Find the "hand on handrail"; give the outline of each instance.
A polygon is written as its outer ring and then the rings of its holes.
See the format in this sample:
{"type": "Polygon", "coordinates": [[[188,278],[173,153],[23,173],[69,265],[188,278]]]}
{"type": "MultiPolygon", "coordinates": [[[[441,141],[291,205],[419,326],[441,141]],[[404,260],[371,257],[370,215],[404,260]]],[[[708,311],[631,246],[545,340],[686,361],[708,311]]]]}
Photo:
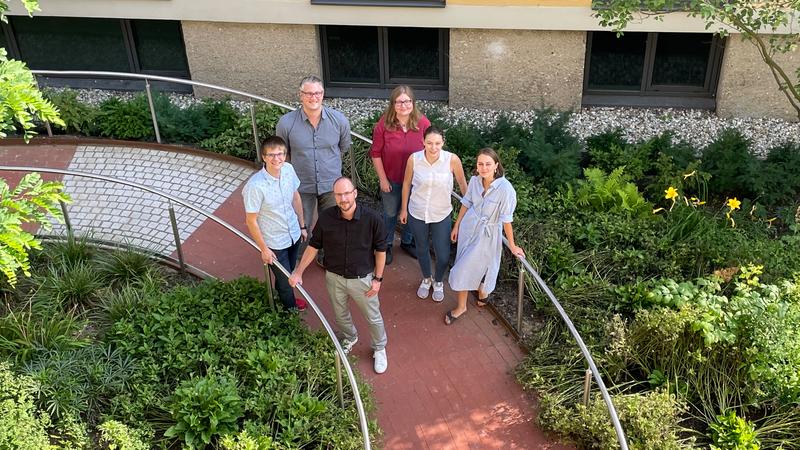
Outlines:
{"type": "Polygon", "coordinates": [[[261,251],[261,258],[264,263],[268,265],[272,264],[276,257],[276,256],[272,251],[271,249],[267,248],[265,248],[265,249],[261,251]]]}
{"type": "Polygon", "coordinates": [[[525,258],[525,254],[523,249],[520,247],[516,245],[509,244],[508,248],[515,257],[520,258],[525,258]]]}

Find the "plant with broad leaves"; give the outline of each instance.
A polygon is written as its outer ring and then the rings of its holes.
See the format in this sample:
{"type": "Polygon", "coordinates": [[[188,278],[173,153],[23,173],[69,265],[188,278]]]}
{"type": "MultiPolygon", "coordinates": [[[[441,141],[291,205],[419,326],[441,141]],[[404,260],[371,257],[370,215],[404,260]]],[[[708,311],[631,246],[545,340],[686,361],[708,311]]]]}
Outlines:
{"type": "Polygon", "coordinates": [[[16,285],[18,271],[30,277],[29,250],[34,249],[41,249],[40,242],[29,232],[25,231],[21,226],[25,223],[37,224],[47,231],[53,226],[47,217],[51,216],[60,221],[64,220],[58,202],[69,202],[70,198],[63,190],[63,185],[58,182],[44,182],[38,173],[31,173],[26,175],[14,189],[10,189],[8,185],[4,179],[0,179],[0,271],[6,278],[10,285],[16,285]]]}

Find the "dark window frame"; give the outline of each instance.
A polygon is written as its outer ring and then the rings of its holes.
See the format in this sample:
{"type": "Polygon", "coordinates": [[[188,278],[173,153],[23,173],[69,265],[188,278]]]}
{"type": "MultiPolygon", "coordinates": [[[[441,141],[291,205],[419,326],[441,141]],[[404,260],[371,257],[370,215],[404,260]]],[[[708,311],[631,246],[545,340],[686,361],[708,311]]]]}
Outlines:
{"type": "Polygon", "coordinates": [[[318,32],[320,43],[322,70],[327,94],[331,96],[344,96],[365,97],[386,96],[396,85],[408,85],[415,89],[418,98],[432,100],[446,100],[448,96],[449,68],[449,29],[443,28],[438,28],[438,52],[439,56],[438,67],[439,78],[435,80],[424,78],[410,78],[390,77],[389,68],[389,52],[388,27],[379,26],[369,28],[377,28],[378,50],[380,81],[376,83],[331,81],[329,59],[327,35],[327,25],[318,25],[318,32]]]}
{"type": "Polygon", "coordinates": [[[583,82],[583,106],[635,106],[678,107],[712,109],[716,109],[716,95],[725,43],[725,39],[713,34],[707,33],[712,40],[710,46],[704,83],[702,87],[681,85],[653,84],[653,72],[659,35],[669,33],[648,32],[646,41],[641,85],[638,90],[606,89],[589,88],[589,81],[593,38],[594,32],[588,31],[587,35],[583,82]]]}
{"type": "Polygon", "coordinates": [[[446,6],[446,0],[311,0],[311,4],[324,5],[358,6],[398,7],[414,7],[437,8],[442,8],[446,6]]]}
{"type": "MultiPolygon", "coordinates": [[[[140,90],[145,83],[140,80],[100,78],[68,77],[54,77],[36,76],[42,86],[111,89],[128,90],[140,90]]],[[[166,70],[148,70],[142,69],[137,53],[133,23],[136,19],[118,19],[129,65],[129,72],[139,74],[162,76],[177,78],[191,79],[191,73],[187,57],[187,64],[186,71],[166,70]]],[[[5,35],[8,45],[8,57],[19,60],[23,59],[17,43],[16,31],[13,26],[13,15],[11,20],[2,23],[2,31],[5,35]]],[[[192,92],[192,87],[187,85],[159,82],[153,82],[168,90],[183,92],[192,92]]],[[[185,55],[186,48],[181,21],[171,21],[177,23],[181,41],[180,43],[185,55]]]]}

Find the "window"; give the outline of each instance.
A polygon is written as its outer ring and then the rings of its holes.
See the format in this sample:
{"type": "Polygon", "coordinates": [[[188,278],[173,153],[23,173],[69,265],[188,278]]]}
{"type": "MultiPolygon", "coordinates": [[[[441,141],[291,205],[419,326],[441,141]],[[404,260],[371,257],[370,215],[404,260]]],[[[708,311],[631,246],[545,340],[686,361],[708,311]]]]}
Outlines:
{"type": "Polygon", "coordinates": [[[438,99],[447,99],[447,61],[446,57],[447,39],[447,30],[428,28],[335,26],[320,26],[320,31],[324,76],[328,93],[333,96],[384,96],[398,84],[407,84],[417,89],[419,98],[438,99]]]}
{"type": "Polygon", "coordinates": [[[445,7],[445,0],[311,0],[311,4],[338,5],[361,6],[385,6],[408,7],[445,7]]]}
{"type": "MultiPolygon", "coordinates": [[[[143,73],[183,78],[190,78],[180,22],[176,21],[114,19],[94,18],[36,17],[13,16],[0,34],[7,41],[9,54],[15,58],[25,61],[32,70],[44,70],[109,71],[143,73]]],[[[126,81],[50,78],[40,78],[44,85],[84,87],[109,87],[125,89],[132,82],[126,81]]]]}
{"type": "Polygon", "coordinates": [[[618,38],[613,32],[592,32],[588,34],[583,103],[589,105],[673,106],[682,107],[715,108],[714,100],[724,41],[711,34],[683,33],[646,33],[628,32],[618,38]]]}

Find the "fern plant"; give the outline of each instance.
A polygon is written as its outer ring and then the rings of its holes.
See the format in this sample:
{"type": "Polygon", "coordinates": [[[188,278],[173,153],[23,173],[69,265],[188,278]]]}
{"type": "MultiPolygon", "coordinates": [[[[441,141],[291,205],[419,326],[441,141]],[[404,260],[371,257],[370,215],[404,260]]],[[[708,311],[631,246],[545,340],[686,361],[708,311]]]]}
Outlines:
{"type": "Polygon", "coordinates": [[[639,192],[637,186],[629,181],[624,172],[624,166],[613,170],[608,176],[599,168],[588,168],[584,170],[584,180],[578,180],[576,189],[569,185],[564,197],[565,201],[576,205],[582,208],[590,208],[598,212],[611,212],[622,213],[630,217],[650,214],[651,206],[639,192]]]}

